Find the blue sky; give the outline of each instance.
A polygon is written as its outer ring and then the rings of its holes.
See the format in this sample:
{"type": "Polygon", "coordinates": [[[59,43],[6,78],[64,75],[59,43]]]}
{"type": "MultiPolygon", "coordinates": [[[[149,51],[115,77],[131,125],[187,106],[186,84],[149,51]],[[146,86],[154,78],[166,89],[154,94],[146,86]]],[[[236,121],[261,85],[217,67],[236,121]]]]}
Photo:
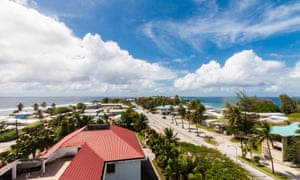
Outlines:
{"type": "Polygon", "coordinates": [[[292,96],[299,96],[300,64],[300,2],[296,1],[277,0],[253,1],[243,0],[239,1],[195,0],[109,0],[67,0],[63,1],[55,0],[3,0],[0,5],[0,20],[6,26],[0,28],[0,55],[1,74],[3,78],[0,86],[2,95],[112,95],[163,95],[232,96],[237,89],[243,89],[248,95],[267,96],[277,96],[282,93],[286,93],[292,96]]]}

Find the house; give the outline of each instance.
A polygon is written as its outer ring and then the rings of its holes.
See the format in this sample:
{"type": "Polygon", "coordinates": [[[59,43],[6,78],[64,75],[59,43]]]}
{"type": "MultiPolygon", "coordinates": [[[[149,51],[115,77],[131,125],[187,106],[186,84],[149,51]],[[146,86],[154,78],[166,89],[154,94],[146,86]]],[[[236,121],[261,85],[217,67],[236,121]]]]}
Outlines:
{"type": "Polygon", "coordinates": [[[107,180],[112,179],[141,179],[141,160],[146,159],[134,132],[114,125],[88,125],[68,135],[56,144],[40,157],[42,160],[42,172],[46,172],[46,164],[59,158],[66,156],[74,156],[73,160],[60,177],[61,180],[68,179],[103,179],[107,180]]]}
{"type": "MultiPolygon", "coordinates": [[[[47,171],[48,166],[51,173],[51,168],[57,162],[66,157],[72,157],[68,164],[60,169],[61,175],[57,178],[52,177],[55,179],[66,180],[87,179],[91,180],[96,179],[109,180],[113,179],[116,180],[120,179],[141,180],[141,162],[145,160],[145,156],[134,132],[124,128],[115,125],[101,124],[91,124],[93,125],[88,125],[69,134],[53,146],[47,151],[42,153],[38,160],[39,162],[38,166],[41,170],[41,178],[47,171]]],[[[18,160],[7,165],[0,169],[0,176],[9,171],[12,173],[12,179],[17,178],[17,169],[24,163],[18,160]]]]}
{"type": "Polygon", "coordinates": [[[159,106],[155,107],[157,113],[161,114],[162,115],[170,115],[170,114],[174,115],[178,115],[177,109],[178,111],[179,106],[167,105],[163,105],[165,106],[159,106]]]}
{"type": "MultiPolygon", "coordinates": [[[[299,129],[300,131],[300,122],[295,122],[286,126],[275,126],[271,127],[270,132],[270,134],[277,135],[279,137],[273,140],[273,144],[272,146],[270,142],[270,149],[273,159],[277,160],[278,161],[283,162],[285,159],[284,155],[287,149],[290,144],[290,137],[296,136],[300,136],[299,129]]],[[[265,139],[262,144],[262,154],[267,157],[269,157],[270,152],[268,150],[267,143],[265,139]]],[[[298,153],[297,157],[298,159],[296,160],[300,161],[300,149],[296,152],[298,153]]]]}

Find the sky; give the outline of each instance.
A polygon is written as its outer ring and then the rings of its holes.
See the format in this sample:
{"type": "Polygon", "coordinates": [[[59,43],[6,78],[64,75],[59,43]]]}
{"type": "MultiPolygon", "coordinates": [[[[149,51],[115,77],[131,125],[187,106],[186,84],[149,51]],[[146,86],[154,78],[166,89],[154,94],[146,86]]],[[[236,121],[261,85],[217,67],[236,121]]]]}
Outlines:
{"type": "Polygon", "coordinates": [[[0,96],[139,96],[162,95],[172,96],[176,94],[182,96],[234,96],[237,90],[243,90],[247,95],[266,96],[278,96],[283,93],[293,96],[300,96],[300,2],[284,0],[238,0],[127,0],[0,0],[0,96]]]}

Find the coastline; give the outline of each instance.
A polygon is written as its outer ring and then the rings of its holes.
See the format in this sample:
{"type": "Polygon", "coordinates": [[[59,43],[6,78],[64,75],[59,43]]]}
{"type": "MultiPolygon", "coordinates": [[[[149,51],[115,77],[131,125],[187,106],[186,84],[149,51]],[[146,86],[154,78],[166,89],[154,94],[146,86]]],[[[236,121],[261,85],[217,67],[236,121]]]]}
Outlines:
{"type": "MultiPolygon", "coordinates": [[[[91,102],[94,100],[101,100],[105,97],[103,96],[60,96],[62,97],[56,96],[58,97],[0,97],[0,116],[7,116],[15,110],[17,109],[16,105],[20,102],[21,102],[25,105],[24,110],[27,111],[32,111],[33,109],[32,107],[34,103],[38,103],[39,104],[43,102],[46,102],[49,107],[52,103],[54,103],[58,106],[66,106],[75,104],[79,102],[91,102]]],[[[182,96],[183,99],[189,100],[197,98],[199,98],[203,105],[217,109],[223,108],[226,101],[229,101],[230,103],[234,103],[238,100],[237,99],[236,97],[211,97],[191,96],[182,96]]],[[[259,97],[259,98],[272,100],[277,106],[280,106],[279,98],[277,97],[259,97]]],[[[112,95],[112,98],[127,98],[125,97],[113,97],[112,95]]]]}

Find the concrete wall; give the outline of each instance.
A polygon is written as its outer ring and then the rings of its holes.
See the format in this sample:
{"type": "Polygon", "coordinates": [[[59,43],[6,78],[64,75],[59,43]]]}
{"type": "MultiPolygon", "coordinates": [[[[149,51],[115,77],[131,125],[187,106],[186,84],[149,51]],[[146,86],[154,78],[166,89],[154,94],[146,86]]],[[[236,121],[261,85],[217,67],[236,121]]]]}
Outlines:
{"type": "Polygon", "coordinates": [[[48,158],[47,162],[51,162],[59,158],[67,156],[72,156],[76,155],[78,151],[78,147],[61,147],[56,151],[48,158]]]}
{"type": "Polygon", "coordinates": [[[141,160],[129,160],[127,161],[121,161],[113,162],[115,165],[115,172],[113,173],[106,173],[106,166],[105,166],[103,179],[108,180],[124,180],[124,177],[126,177],[126,179],[133,180],[140,180],[141,178],[141,160]]]}
{"type": "MultiPolygon", "coordinates": [[[[274,160],[281,161],[282,163],[284,155],[283,154],[283,150],[284,148],[282,143],[280,142],[273,142],[274,146],[278,146],[276,147],[281,148],[281,150],[273,148],[271,142],[269,141],[270,148],[271,154],[274,160]]],[[[269,153],[267,145],[267,141],[265,139],[262,143],[262,154],[266,157],[270,158],[269,155],[269,153]]]]}

